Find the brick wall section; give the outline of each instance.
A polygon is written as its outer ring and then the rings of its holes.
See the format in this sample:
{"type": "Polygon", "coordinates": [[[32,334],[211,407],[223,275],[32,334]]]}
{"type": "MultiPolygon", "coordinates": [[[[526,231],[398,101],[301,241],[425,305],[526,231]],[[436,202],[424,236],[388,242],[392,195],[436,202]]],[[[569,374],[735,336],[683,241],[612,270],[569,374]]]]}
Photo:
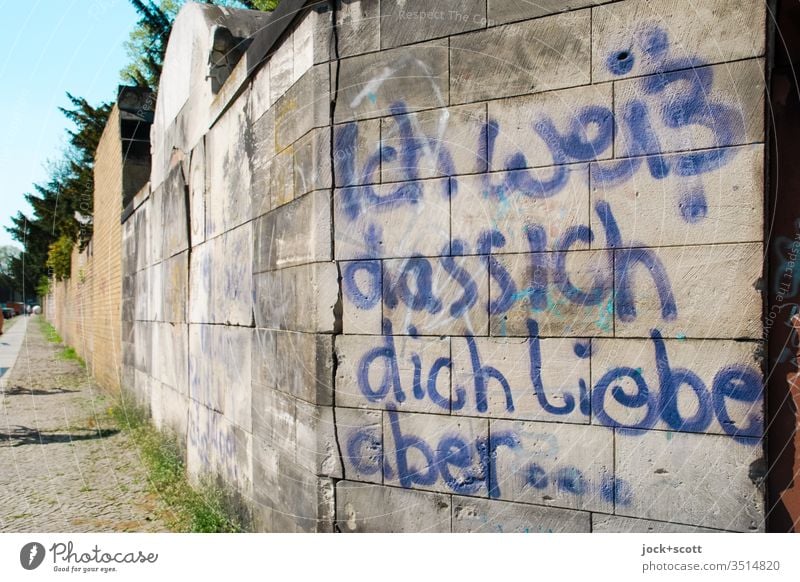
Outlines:
{"type": "Polygon", "coordinates": [[[120,390],[121,352],[121,337],[122,229],[120,221],[123,163],[121,143],[119,111],[116,105],[112,110],[95,154],[93,206],[93,235],[91,243],[83,253],[73,250],[71,278],[53,285],[54,309],[48,311],[47,315],[67,344],[73,346],[86,363],[89,371],[101,386],[114,391],[120,390]]]}
{"type": "Polygon", "coordinates": [[[92,309],[92,266],[91,251],[88,247],[83,253],[79,252],[77,246],[73,250],[71,258],[71,277],[62,281],[53,283],[50,298],[46,304],[54,308],[45,311],[46,316],[52,325],[56,328],[66,345],[72,346],[88,365],[92,362],[94,342],[88,330],[91,325],[92,309]]]}
{"type": "MultiPolygon", "coordinates": [[[[250,74],[239,65],[218,96],[210,98],[202,75],[193,76],[185,104],[157,105],[152,186],[137,197],[137,210],[124,225],[125,376],[157,420],[184,436],[191,473],[217,475],[241,496],[256,528],[271,531],[758,531],[764,528],[762,305],[765,8],[761,2],[590,2],[515,2],[495,0],[396,3],[361,0],[302,14],[265,64],[250,74]],[[159,122],[159,107],[181,112],[159,122]]],[[[188,57],[175,46],[167,51],[161,94],[170,94],[188,57]]],[[[195,5],[179,14],[176,31],[219,16],[195,5]]]]}
{"type": "Polygon", "coordinates": [[[120,320],[122,273],[121,269],[122,239],[122,229],[119,217],[123,177],[123,153],[120,145],[121,141],[119,115],[119,110],[115,107],[106,126],[95,156],[94,230],[93,234],[92,321],[91,333],[94,343],[92,373],[101,385],[119,391],[121,362],[121,337],[120,320]]]}

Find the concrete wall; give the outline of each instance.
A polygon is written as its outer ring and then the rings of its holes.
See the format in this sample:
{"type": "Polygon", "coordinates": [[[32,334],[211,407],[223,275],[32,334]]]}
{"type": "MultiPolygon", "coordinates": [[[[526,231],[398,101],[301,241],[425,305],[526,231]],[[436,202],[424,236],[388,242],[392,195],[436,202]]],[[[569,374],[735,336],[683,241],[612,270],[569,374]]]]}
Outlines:
{"type": "Polygon", "coordinates": [[[155,420],[183,436],[192,475],[214,474],[242,497],[255,529],[274,531],[759,531],[764,529],[762,348],[765,14],[763,2],[574,2],[448,1],[435,3],[361,0],[301,13],[261,67],[244,58],[215,96],[202,69],[213,26],[231,24],[241,37],[259,28],[258,17],[191,4],[178,17],[167,53],[153,132],[151,185],[137,196],[135,213],[124,223],[124,350],[126,384],[151,406],[155,420]],[[194,35],[193,54],[174,40],[194,35]]]}

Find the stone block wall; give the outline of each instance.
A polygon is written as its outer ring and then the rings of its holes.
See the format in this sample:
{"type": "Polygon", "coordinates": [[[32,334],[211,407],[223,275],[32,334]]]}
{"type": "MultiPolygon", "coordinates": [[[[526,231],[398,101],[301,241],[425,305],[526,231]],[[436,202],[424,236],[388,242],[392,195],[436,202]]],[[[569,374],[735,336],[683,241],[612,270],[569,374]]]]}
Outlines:
{"type": "Polygon", "coordinates": [[[216,95],[200,70],[184,77],[204,56],[213,26],[237,26],[237,36],[256,33],[260,16],[191,4],[179,14],[172,38],[196,35],[195,55],[169,42],[153,133],[153,173],[124,226],[125,381],[151,407],[154,419],[184,437],[191,474],[216,476],[241,495],[254,529],[270,531],[762,531],[764,526],[762,291],[766,10],[761,2],[571,2],[346,0],[303,9],[261,63],[244,57],[216,95]]]}

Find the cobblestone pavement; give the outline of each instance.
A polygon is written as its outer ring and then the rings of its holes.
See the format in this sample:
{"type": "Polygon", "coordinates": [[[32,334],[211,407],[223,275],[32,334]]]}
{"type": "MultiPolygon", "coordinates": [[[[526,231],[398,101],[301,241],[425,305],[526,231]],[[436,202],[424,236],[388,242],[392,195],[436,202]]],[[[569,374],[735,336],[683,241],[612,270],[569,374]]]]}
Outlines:
{"type": "Polygon", "coordinates": [[[159,502],[147,489],[146,475],[134,444],[126,433],[119,432],[106,412],[113,401],[94,385],[84,369],[74,360],[66,360],[60,356],[63,346],[48,342],[37,318],[32,317],[15,365],[5,376],[0,397],[0,532],[58,532],[167,531],[167,527],[158,516],[159,502]]]}

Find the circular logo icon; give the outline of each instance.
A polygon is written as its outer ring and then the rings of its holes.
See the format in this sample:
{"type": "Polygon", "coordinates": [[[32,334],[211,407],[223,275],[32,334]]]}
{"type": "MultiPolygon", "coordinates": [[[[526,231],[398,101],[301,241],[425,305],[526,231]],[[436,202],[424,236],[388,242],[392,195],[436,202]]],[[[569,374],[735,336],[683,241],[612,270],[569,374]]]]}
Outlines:
{"type": "Polygon", "coordinates": [[[45,557],[45,549],[43,545],[37,542],[30,542],[23,546],[20,552],[20,562],[23,568],[27,570],[33,570],[40,566],[45,557]]]}

